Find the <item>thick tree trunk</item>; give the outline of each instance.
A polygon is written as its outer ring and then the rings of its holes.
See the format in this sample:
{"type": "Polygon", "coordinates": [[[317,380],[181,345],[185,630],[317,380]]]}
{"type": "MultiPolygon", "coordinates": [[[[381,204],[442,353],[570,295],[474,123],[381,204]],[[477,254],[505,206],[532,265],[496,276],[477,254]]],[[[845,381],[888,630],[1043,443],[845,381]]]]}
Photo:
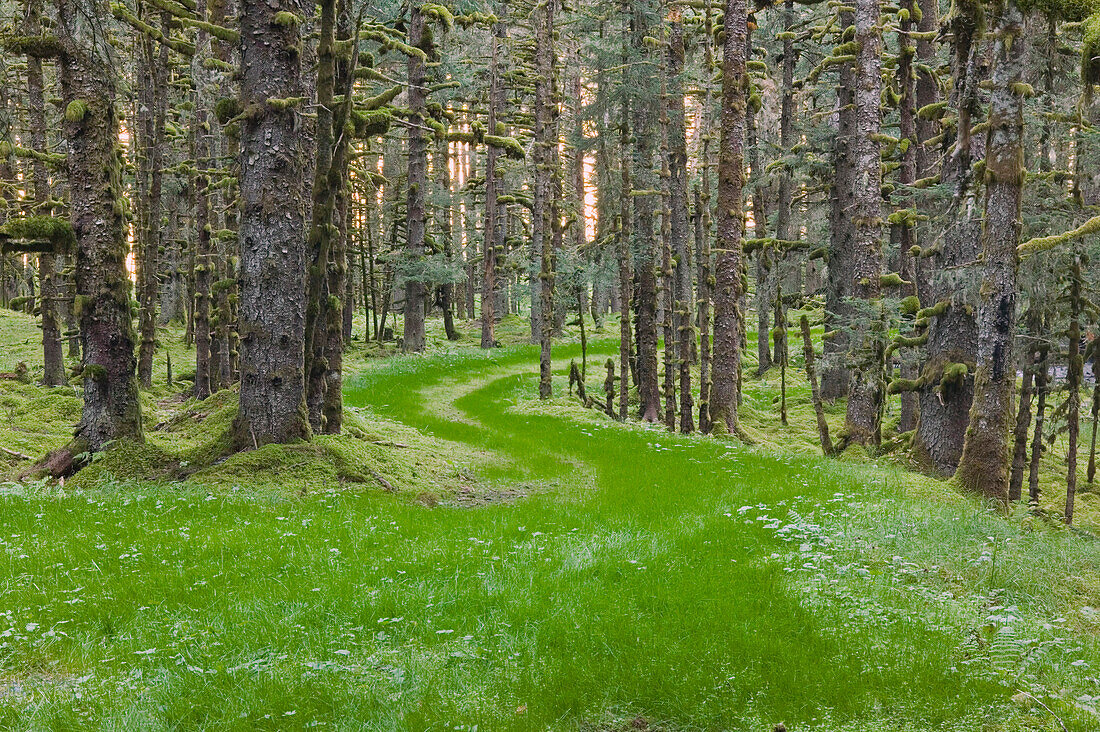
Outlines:
{"type": "MultiPolygon", "coordinates": [[[[964,5],[952,16],[953,74],[957,81],[950,100],[958,115],[957,134],[951,153],[944,159],[941,176],[942,180],[953,185],[954,191],[941,252],[926,260],[935,271],[920,274],[922,303],[927,307],[937,306],[931,319],[920,378],[921,386],[917,393],[919,418],[912,445],[912,453],[917,463],[934,475],[952,476],[961,457],[973,396],[978,330],[972,307],[974,294],[965,289],[960,294],[958,282],[944,274],[971,266],[980,254],[981,223],[977,200],[978,182],[974,180],[974,167],[985,155],[984,136],[972,136],[971,131],[980,112],[978,92],[982,74],[979,48],[975,38],[980,21],[978,5],[964,5]]],[[[925,100],[935,92],[922,74],[917,81],[918,104],[933,103],[925,100]]],[[[924,165],[930,165],[931,156],[923,144],[924,165]]],[[[929,134],[931,130],[921,128],[918,121],[918,134],[929,134]]],[[[920,173],[927,176],[931,172],[927,167],[920,173]]],[[[927,20],[922,16],[922,29],[927,20]]]]}
{"type": "Polygon", "coordinates": [[[743,178],[747,75],[746,54],[747,14],[745,0],[726,0],[724,19],[722,114],[718,178],[717,258],[715,284],[713,388],[710,403],[710,414],[714,431],[719,434],[739,433],[738,414],[741,373],[742,321],[740,302],[742,296],[743,220],[742,182],[743,178]]]}
{"type": "Polygon", "coordinates": [[[305,223],[300,178],[305,156],[294,101],[303,94],[299,21],[305,9],[298,0],[241,0],[241,100],[243,108],[254,110],[241,125],[240,316],[241,360],[240,409],[233,427],[233,444],[238,449],[310,438],[310,431],[305,401],[305,223]]]}
{"type": "Polygon", "coordinates": [[[103,450],[109,442],[122,438],[144,440],[134,354],[135,340],[129,305],[129,281],[125,267],[127,248],[124,215],[121,157],[118,147],[119,123],[115,107],[116,84],[111,72],[117,65],[108,48],[107,30],[96,21],[103,18],[97,7],[85,0],[61,0],[58,4],[58,34],[63,46],[60,75],[65,112],[65,135],[68,145],[66,164],[71,204],[71,220],[77,242],[76,286],[81,325],[83,360],[84,401],[82,416],[75,433],[73,452],[103,450]]]}
{"type": "Polygon", "coordinates": [[[983,257],[982,301],[978,317],[978,346],[974,396],[963,451],[955,478],[963,489],[1002,503],[1007,501],[1010,456],[1008,442],[1015,383],[1013,344],[1017,282],[1017,248],[1021,228],[1020,207],[1023,176],[1023,110],[1022,83],[1027,47],[1021,11],[1012,0],[1008,0],[1001,9],[995,25],[994,68],[990,107],[989,141],[986,159],[986,212],[982,239],[983,257]]]}
{"type": "Polygon", "coordinates": [[[855,39],[859,50],[857,58],[857,82],[855,95],[856,134],[852,141],[851,152],[854,164],[853,179],[854,188],[852,222],[855,231],[850,290],[861,302],[852,324],[857,326],[858,334],[853,334],[851,343],[854,367],[851,374],[844,435],[847,442],[867,446],[880,445],[884,384],[885,321],[881,313],[882,237],[881,160],[878,139],[881,127],[881,69],[882,39],[879,24],[880,0],[857,0],[855,15],[855,39]]]}

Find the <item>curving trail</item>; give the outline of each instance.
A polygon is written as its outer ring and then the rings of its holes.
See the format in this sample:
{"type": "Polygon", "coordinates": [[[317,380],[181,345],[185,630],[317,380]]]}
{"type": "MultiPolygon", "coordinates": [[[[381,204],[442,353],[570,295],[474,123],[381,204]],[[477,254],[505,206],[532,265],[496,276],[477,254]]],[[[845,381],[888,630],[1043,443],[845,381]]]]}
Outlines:
{"type": "Polygon", "coordinates": [[[420,515],[422,531],[445,557],[424,556],[424,565],[454,565],[454,577],[438,577],[449,588],[452,622],[480,637],[507,639],[517,655],[488,654],[481,665],[456,669],[448,691],[423,696],[413,726],[459,721],[486,729],[573,728],[641,717],[674,729],[765,729],[783,720],[793,729],[969,729],[1001,714],[991,707],[1004,701],[1003,691],[953,672],[958,639],[918,621],[851,623],[851,615],[807,602],[797,555],[774,527],[792,520],[791,507],[825,503],[834,493],[862,491],[849,474],[824,461],[781,459],[705,439],[672,436],[660,429],[626,428],[609,421],[574,419],[512,407],[537,391],[537,367],[528,350],[403,359],[380,368],[349,388],[347,399],[446,438],[498,452],[502,465],[487,477],[505,484],[521,483],[545,488],[512,505],[469,510],[441,508],[420,515]],[[489,554],[466,550],[482,541],[496,548],[489,554]],[[467,689],[465,699],[450,698],[457,688],[467,689]]]}

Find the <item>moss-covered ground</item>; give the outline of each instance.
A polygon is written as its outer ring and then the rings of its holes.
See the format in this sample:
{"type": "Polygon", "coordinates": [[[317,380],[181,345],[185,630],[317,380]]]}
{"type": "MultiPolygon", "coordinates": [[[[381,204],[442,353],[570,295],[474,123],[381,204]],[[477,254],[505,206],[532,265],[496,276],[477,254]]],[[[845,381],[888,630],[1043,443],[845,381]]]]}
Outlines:
{"type": "MultiPolygon", "coordinates": [[[[394,729],[768,730],[781,721],[791,730],[1092,730],[1100,728],[1100,542],[1020,510],[1005,519],[889,457],[840,461],[819,458],[807,390],[795,367],[788,374],[789,426],[778,422],[775,372],[747,381],[744,411],[753,446],[668,434],[659,426],[620,425],[565,395],[567,359],[579,356],[576,344],[557,348],[556,399],[536,403],[537,353],[522,344],[482,353],[434,336],[431,356],[382,358],[372,347],[352,344],[347,436],[209,461],[234,406],[231,391],[196,404],[162,381],[146,397],[148,446],[121,445],[64,485],[7,481],[0,494],[0,728],[65,730],[394,729]]],[[[0,388],[10,419],[0,424],[0,445],[30,455],[64,442],[79,410],[78,394],[2,379],[0,388]]],[[[30,342],[3,355],[35,367],[37,347],[26,317],[3,315],[0,343],[21,330],[30,342]]],[[[610,343],[596,342],[590,358],[588,389],[597,396],[610,343]]],[[[518,319],[501,329],[522,342],[527,327],[518,319]]],[[[1057,458],[1050,454],[1048,491],[1056,495],[1057,458]]],[[[174,362],[187,364],[188,353],[173,340],[174,362]]],[[[840,405],[829,408],[836,427],[844,416],[840,405]]]]}

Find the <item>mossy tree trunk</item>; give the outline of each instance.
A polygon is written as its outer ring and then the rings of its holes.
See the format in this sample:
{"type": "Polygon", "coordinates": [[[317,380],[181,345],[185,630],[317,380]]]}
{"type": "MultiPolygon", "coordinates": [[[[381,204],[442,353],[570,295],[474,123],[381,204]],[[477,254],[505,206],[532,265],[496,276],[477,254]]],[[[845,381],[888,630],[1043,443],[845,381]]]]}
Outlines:
{"type": "MultiPolygon", "coordinates": [[[[793,121],[797,111],[794,89],[794,71],[800,54],[793,41],[795,17],[793,0],[785,0],[783,8],[783,55],[781,67],[781,88],[779,142],[781,156],[789,155],[797,140],[793,121]]],[[[799,235],[793,220],[793,205],[794,189],[790,165],[784,163],[779,167],[776,197],[776,239],[780,242],[792,241],[799,235]]],[[[787,321],[786,308],[782,298],[776,298],[773,321],[778,325],[787,321]]],[[[792,266],[781,251],[773,265],[776,269],[776,280],[782,280],[783,270],[792,266]]],[[[782,360],[786,354],[776,352],[773,356],[773,360],[782,360]]],[[[793,268],[799,268],[801,263],[795,262],[793,268]]],[[[786,337],[782,342],[782,347],[786,349],[786,337]]]]}
{"type": "Polygon", "coordinates": [[[1010,458],[1008,441],[1015,384],[1013,348],[1015,321],[1021,194],[1023,178],[1023,79],[1027,47],[1022,14],[1013,0],[1007,0],[996,18],[993,81],[990,103],[989,138],[985,167],[986,192],[981,295],[981,305],[978,315],[978,345],[974,395],[963,451],[955,477],[962,488],[1000,503],[1007,502],[1010,458]]]}
{"type": "MultiPolygon", "coordinates": [[[[38,274],[39,278],[44,367],[43,384],[47,386],[61,386],[67,383],[62,343],[60,305],[63,301],[61,279],[58,265],[62,260],[60,254],[53,252],[42,252],[39,257],[38,274]]],[[[48,151],[48,141],[44,91],[43,59],[34,54],[28,54],[26,60],[27,103],[31,149],[42,152],[48,151]]],[[[31,164],[35,215],[49,215],[50,184],[47,166],[43,157],[34,157],[31,164]]],[[[29,0],[25,3],[24,24],[26,35],[35,36],[41,33],[42,24],[40,0],[29,0]]]]}
{"type": "Polygon", "coordinates": [[[718,169],[717,257],[715,267],[713,388],[710,401],[710,416],[716,434],[739,433],[738,415],[743,321],[739,303],[742,297],[743,217],[742,185],[744,170],[744,148],[748,81],[746,51],[747,15],[745,0],[725,0],[721,136],[718,169]]]}
{"type": "Polygon", "coordinates": [[[248,112],[241,125],[240,314],[241,362],[240,408],[233,427],[233,445],[240,450],[270,443],[286,443],[309,438],[310,430],[305,401],[305,275],[306,261],[305,216],[300,177],[304,164],[303,143],[297,118],[300,113],[294,101],[303,95],[300,22],[305,9],[299,0],[242,0],[240,7],[241,29],[241,103],[248,112]]]}
{"type": "MultiPolygon", "coordinates": [[[[624,95],[619,119],[620,199],[617,239],[620,313],[620,333],[619,354],[620,358],[619,407],[619,420],[626,421],[629,410],[629,389],[631,381],[633,344],[630,318],[633,295],[632,224],[630,192],[633,186],[629,153],[630,127],[630,99],[624,95]]],[[[628,79],[627,71],[629,27],[629,15],[624,2],[623,22],[624,26],[622,53],[623,83],[628,79]]]]}
{"type": "Polygon", "coordinates": [[[650,55],[646,40],[654,23],[652,3],[648,1],[631,3],[632,18],[631,43],[635,63],[629,76],[632,92],[633,159],[632,163],[633,181],[633,222],[636,290],[634,294],[636,319],[635,326],[639,406],[639,415],[644,421],[655,422],[660,421],[661,411],[658,367],[657,278],[657,245],[655,237],[655,218],[658,186],[654,169],[656,121],[659,117],[659,91],[656,77],[649,63],[641,62],[650,55]]]}
{"type": "Polygon", "coordinates": [[[1064,518],[1065,524],[1072,524],[1074,515],[1080,428],[1081,397],[1080,392],[1083,380],[1083,362],[1080,346],[1082,335],[1081,326],[1082,304],[1082,272],[1080,251],[1075,251],[1069,286],[1070,321],[1068,331],[1067,374],[1067,434],[1068,438],[1067,457],[1067,486],[1064,518]]]}
{"type": "MultiPolygon", "coordinates": [[[[764,244],[756,247],[755,268],[756,287],[754,307],[757,320],[757,375],[762,375],[773,366],[771,340],[770,336],[773,306],[778,285],[778,260],[783,254],[772,244],[764,244]]],[[[762,141],[757,129],[757,112],[760,105],[754,103],[751,94],[746,112],[746,144],[749,167],[754,179],[751,189],[751,200],[753,216],[753,238],[764,241],[768,236],[768,204],[761,162],[760,149],[762,141]]],[[[752,26],[746,32],[746,58],[751,58],[753,50],[752,43],[752,26]]],[[[776,364],[780,360],[777,353],[776,364]]]]}
{"type": "MultiPolygon", "coordinates": [[[[898,173],[900,194],[895,197],[898,207],[915,207],[911,185],[917,180],[917,145],[914,59],[916,51],[911,34],[915,25],[914,17],[919,13],[915,0],[904,0],[903,7],[906,13],[899,21],[897,83],[900,98],[898,102],[899,138],[908,141],[901,158],[898,173]]],[[[916,295],[916,259],[912,250],[916,242],[916,226],[907,215],[901,221],[891,224],[891,240],[897,243],[898,274],[902,280],[913,284],[903,286],[902,297],[916,295]]],[[[904,391],[901,395],[901,407],[897,430],[901,434],[914,430],[917,422],[918,401],[914,391],[904,391]]],[[[907,350],[901,353],[901,377],[914,381],[919,376],[916,356],[907,350]]],[[[903,335],[915,336],[912,319],[905,319],[903,335]]]]}
{"type": "Polygon", "coordinates": [[[1042,343],[1038,349],[1034,387],[1036,402],[1035,416],[1029,463],[1029,504],[1034,506],[1038,504],[1040,490],[1039,485],[1039,473],[1041,458],[1044,450],[1043,438],[1049,380],[1048,372],[1049,368],[1049,344],[1042,343]]]}
{"type": "Polygon", "coordinates": [[[855,231],[850,291],[859,301],[852,325],[857,325],[858,334],[852,334],[853,369],[850,377],[844,436],[847,442],[867,446],[879,446],[881,439],[881,421],[884,395],[883,370],[885,326],[881,300],[882,246],[881,190],[882,186],[880,146],[882,77],[882,39],[879,24],[880,0],[857,0],[855,15],[855,41],[858,47],[855,97],[856,133],[851,145],[854,193],[852,222],[855,231]]]}
{"type": "MultiPolygon", "coordinates": [[[[481,290],[481,348],[486,349],[494,347],[495,339],[497,272],[498,214],[500,187],[498,169],[500,150],[497,146],[488,145],[486,154],[484,226],[481,290]]],[[[504,104],[504,91],[501,68],[502,45],[506,35],[505,23],[499,21],[492,26],[491,52],[489,70],[489,95],[488,128],[495,135],[504,104]]]]}
{"type": "Polygon", "coordinates": [[[686,120],[682,77],[685,60],[685,34],[680,8],[673,6],[670,10],[670,33],[668,53],[668,90],[667,105],[669,120],[669,184],[671,215],[671,245],[674,257],[673,282],[673,315],[677,346],[676,356],[678,369],[680,418],[679,429],[684,434],[694,432],[694,410],[691,367],[694,359],[695,331],[692,324],[692,270],[689,217],[686,120]]]}
{"type": "Polygon", "coordinates": [[[710,398],[712,380],[711,367],[712,342],[711,337],[711,302],[715,282],[712,269],[711,233],[712,225],[711,202],[711,117],[712,99],[711,82],[714,72],[712,4],[710,0],[704,0],[703,104],[699,114],[699,125],[701,148],[701,185],[696,185],[694,192],[697,276],[697,326],[699,333],[699,361],[700,367],[699,386],[698,426],[700,432],[706,434],[711,431],[710,398]]]}
{"type": "MultiPolygon", "coordinates": [[[[822,399],[833,401],[849,393],[850,368],[848,363],[853,317],[851,304],[855,249],[855,229],[851,213],[855,206],[855,182],[856,166],[853,156],[857,122],[855,105],[856,75],[854,63],[844,62],[839,64],[837,92],[837,128],[833,143],[833,175],[830,187],[829,227],[830,235],[827,259],[824,360],[821,378],[822,399]]],[[[847,37],[855,22],[852,10],[841,9],[839,13],[842,39],[847,37]]]]}
{"type": "MultiPolygon", "coordinates": [[[[979,29],[983,21],[981,5],[962,2],[951,16],[952,40],[952,77],[956,80],[949,103],[958,117],[952,152],[942,160],[941,180],[952,186],[953,192],[941,251],[922,256],[929,273],[920,275],[927,292],[920,293],[926,307],[937,306],[931,315],[920,378],[923,386],[917,392],[919,418],[911,447],[915,459],[926,471],[939,476],[953,476],[961,456],[974,390],[973,366],[976,356],[978,331],[973,309],[977,297],[972,288],[952,280],[947,273],[973,266],[981,251],[981,221],[977,197],[981,182],[974,180],[975,166],[985,155],[985,136],[970,133],[981,114],[978,93],[983,74],[979,29]],[[945,369],[954,363],[967,365],[967,372],[954,379],[944,379],[945,369]]],[[[934,93],[917,81],[918,103],[930,104],[927,95],[934,93]]],[[[926,22],[922,12],[922,29],[926,22]]],[[[918,134],[932,132],[926,128],[918,134]]]]}
{"type": "Polygon", "coordinates": [[[557,69],[554,45],[557,0],[547,0],[536,7],[533,21],[535,41],[535,128],[534,132],[535,194],[532,218],[541,225],[532,228],[539,240],[538,247],[540,266],[538,275],[540,302],[539,320],[540,368],[539,398],[545,399],[552,396],[551,360],[551,344],[555,326],[554,295],[556,252],[561,243],[561,167],[559,149],[557,85],[556,81],[557,69]]]}
{"type": "MultiPolygon", "coordinates": [[[[191,78],[193,87],[192,146],[195,164],[191,185],[195,212],[195,233],[193,277],[193,319],[196,366],[193,394],[197,399],[204,399],[217,389],[217,374],[214,369],[212,329],[213,303],[213,291],[215,263],[212,236],[210,173],[212,152],[210,98],[206,82],[210,72],[203,68],[203,61],[212,57],[210,34],[200,28],[196,35],[196,50],[191,63],[191,78]]],[[[207,0],[198,0],[196,11],[198,17],[205,19],[207,0]]]]}
{"type": "MultiPolygon", "coordinates": [[[[426,62],[423,56],[410,54],[407,62],[408,84],[407,96],[412,122],[408,129],[407,201],[406,206],[407,228],[406,251],[410,266],[417,274],[405,278],[404,287],[405,291],[403,349],[407,352],[422,352],[425,347],[425,312],[426,286],[416,265],[424,258],[426,239],[426,197],[428,162],[428,144],[424,125],[427,115],[426,62]]],[[[431,47],[430,37],[426,28],[426,21],[419,2],[413,2],[410,7],[408,34],[409,45],[424,50],[431,47]]]]}
{"type": "Polygon", "coordinates": [[[1031,423],[1031,410],[1036,367],[1034,355],[1029,349],[1021,360],[1022,368],[1021,389],[1015,425],[1013,432],[1013,450],[1008,497],[1010,501],[1020,501],[1022,494],[1023,475],[1027,460],[1027,444],[1031,423]]]}
{"type": "MultiPolygon", "coordinates": [[[[435,218],[443,254],[449,264],[454,261],[454,250],[452,220],[452,199],[450,165],[450,144],[444,139],[437,142],[433,163],[437,183],[434,198],[436,202],[435,218]]],[[[456,341],[459,337],[454,325],[455,283],[448,281],[439,285],[439,304],[443,314],[445,335],[449,341],[456,341]]]]}
{"type": "Polygon", "coordinates": [[[85,0],[61,0],[58,4],[58,34],[63,50],[60,60],[60,78],[65,109],[66,165],[71,204],[71,220],[77,242],[76,287],[80,316],[83,359],[84,404],[73,450],[100,451],[117,438],[143,440],[129,295],[130,283],[125,266],[127,252],[121,154],[118,144],[119,122],[115,108],[116,84],[112,71],[118,67],[109,43],[109,34],[97,5],[85,0]]]}
{"type": "Polygon", "coordinates": [[[346,241],[346,190],[348,183],[348,135],[343,133],[350,114],[350,103],[355,60],[351,54],[337,52],[337,40],[346,47],[353,32],[346,1],[325,0],[321,4],[318,51],[316,139],[312,216],[308,242],[309,267],[307,276],[305,357],[307,382],[306,395],[311,427],[314,432],[339,433],[342,421],[343,304],[347,282],[346,241]],[[342,101],[336,104],[337,91],[342,101]]]}
{"type": "Polygon", "coordinates": [[[660,283],[660,309],[658,313],[663,339],[663,376],[662,389],[664,400],[664,424],[671,433],[676,431],[676,363],[677,341],[674,329],[674,312],[675,306],[671,219],[669,138],[670,118],[668,107],[668,76],[667,55],[660,64],[661,107],[660,116],[660,141],[659,145],[660,171],[661,228],[660,235],[661,258],[660,283]]]}
{"type": "MultiPolygon", "coordinates": [[[[160,255],[162,236],[162,196],[166,147],[165,135],[168,101],[168,47],[143,33],[139,37],[142,78],[143,106],[149,107],[141,117],[140,140],[144,148],[142,165],[146,168],[149,182],[143,201],[143,225],[136,240],[139,247],[137,282],[140,342],[138,362],[138,378],[143,388],[150,388],[152,384],[153,361],[157,343],[157,312],[160,278],[160,255]]],[[[162,11],[159,15],[161,34],[168,35],[170,27],[170,14],[162,11]]]]}

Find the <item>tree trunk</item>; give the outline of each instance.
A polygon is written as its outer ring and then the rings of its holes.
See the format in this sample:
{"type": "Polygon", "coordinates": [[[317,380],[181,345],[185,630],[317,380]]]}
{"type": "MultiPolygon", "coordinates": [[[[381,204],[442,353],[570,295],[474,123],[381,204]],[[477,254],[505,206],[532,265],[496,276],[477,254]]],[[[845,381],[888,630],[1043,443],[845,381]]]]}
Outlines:
{"type": "Polygon", "coordinates": [[[241,105],[253,111],[241,124],[240,315],[241,361],[240,409],[233,427],[233,445],[238,449],[310,438],[310,431],[305,401],[305,223],[300,178],[305,156],[294,101],[303,93],[299,22],[305,9],[298,0],[242,0],[240,8],[241,30],[241,105]]]}
{"type": "MultiPolygon", "coordinates": [[[[658,368],[657,275],[656,241],[654,236],[657,182],[654,172],[655,135],[653,122],[659,117],[659,95],[654,76],[647,64],[642,63],[635,66],[630,76],[634,91],[632,104],[634,142],[633,177],[634,190],[628,192],[633,196],[635,251],[635,273],[637,288],[635,293],[637,365],[639,405],[639,415],[643,421],[656,422],[660,420],[661,412],[658,368]]],[[[648,2],[636,2],[632,4],[632,47],[637,57],[646,58],[649,54],[645,40],[650,31],[652,9],[648,2]]]]}
{"type": "MultiPolygon", "coordinates": [[[[495,302],[497,282],[498,205],[498,173],[497,168],[500,151],[496,146],[489,145],[487,151],[485,179],[484,246],[481,291],[481,348],[487,349],[495,346],[495,302]]],[[[498,22],[493,25],[490,67],[490,83],[488,125],[490,130],[496,131],[499,115],[503,112],[504,92],[500,68],[502,51],[501,46],[506,33],[504,22],[498,22]]]]}
{"type": "MultiPolygon", "coordinates": [[[[833,178],[830,188],[829,226],[830,234],[827,262],[824,357],[825,361],[821,379],[822,399],[833,401],[849,393],[850,372],[848,358],[850,349],[853,313],[851,304],[853,276],[855,265],[855,228],[851,213],[855,206],[855,179],[857,168],[853,157],[857,134],[856,95],[857,78],[853,63],[840,63],[837,90],[837,129],[833,144],[833,178]]],[[[847,38],[855,20],[851,10],[841,9],[839,13],[843,37],[847,38]]]]}
{"type": "Polygon", "coordinates": [[[982,300],[978,317],[978,350],[973,403],[961,459],[955,477],[962,488],[1001,503],[1007,502],[1010,456],[1008,439],[1015,382],[1013,351],[1017,269],[1021,200],[1023,115],[1022,80],[1026,59],[1026,38],[1023,34],[1022,13],[1012,0],[1007,0],[996,21],[993,80],[990,105],[989,140],[986,161],[986,212],[982,238],[983,258],[982,300]]]}
{"type": "MultiPolygon", "coordinates": [[[[631,381],[632,333],[630,320],[633,280],[631,249],[632,226],[630,192],[632,188],[632,181],[629,152],[630,127],[629,122],[629,98],[624,98],[619,124],[620,140],[621,196],[617,238],[620,311],[620,373],[619,394],[620,398],[619,417],[621,421],[627,420],[629,407],[629,389],[631,381]]],[[[623,69],[627,68],[627,44],[623,44],[623,69]]],[[[624,82],[627,75],[624,70],[624,82]]]]}
{"type": "MultiPolygon", "coordinates": [[[[211,230],[210,169],[213,165],[209,123],[208,92],[203,81],[209,73],[201,67],[204,59],[212,57],[209,34],[200,28],[196,35],[196,51],[191,64],[194,112],[191,132],[195,167],[192,183],[195,212],[195,235],[193,277],[194,296],[193,313],[194,340],[196,351],[196,367],[193,394],[198,399],[204,399],[212,393],[217,381],[212,365],[213,345],[211,337],[212,288],[215,263],[213,255],[211,230]]],[[[206,0],[198,0],[196,15],[205,18],[206,0]]]]}
{"type": "Polygon", "coordinates": [[[537,5],[533,20],[535,40],[535,128],[534,133],[535,193],[532,220],[540,224],[532,230],[537,240],[540,265],[538,278],[539,290],[540,398],[546,399],[552,396],[552,374],[551,345],[555,324],[554,304],[555,256],[561,241],[561,221],[560,210],[561,190],[556,73],[556,57],[554,47],[556,0],[547,0],[537,5]]]}
{"type": "Polygon", "coordinates": [[[1036,358],[1038,362],[1035,375],[1036,411],[1029,467],[1029,504],[1035,506],[1039,503],[1039,471],[1042,454],[1044,450],[1043,443],[1043,432],[1048,391],[1049,347],[1044,344],[1040,348],[1036,358]]]}
{"type": "MultiPolygon", "coordinates": [[[[985,155],[984,137],[971,135],[971,130],[980,114],[978,91],[982,76],[979,47],[974,38],[978,31],[980,7],[968,3],[952,14],[953,60],[952,70],[956,83],[951,100],[959,119],[954,147],[943,163],[941,178],[945,183],[952,183],[954,190],[941,252],[926,260],[936,271],[922,275],[929,302],[925,306],[936,306],[929,327],[920,379],[922,385],[917,393],[919,417],[911,451],[917,463],[933,475],[952,476],[962,453],[974,388],[973,374],[977,348],[977,322],[972,313],[973,294],[964,290],[960,294],[958,283],[948,279],[946,272],[970,266],[980,255],[981,224],[977,201],[978,182],[974,180],[974,167],[985,155]]],[[[934,93],[921,87],[922,75],[917,84],[918,104],[926,101],[920,95],[934,93]]]]}
{"type": "Polygon", "coordinates": [[[685,48],[684,29],[679,6],[670,9],[671,30],[668,57],[669,176],[671,247],[675,258],[673,274],[674,298],[673,313],[676,338],[680,400],[680,432],[687,434],[694,431],[694,410],[691,368],[694,358],[695,331],[692,325],[692,280],[687,165],[688,160],[684,98],[682,76],[684,68],[685,48]]]}
{"type": "Polygon", "coordinates": [[[854,243],[851,291],[860,301],[859,310],[851,324],[857,326],[858,334],[852,334],[852,352],[855,367],[850,376],[844,438],[849,443],[878,447],[881,440],[881,421],[884,392],[883,374],[884,370],[885,326],[881,300],[882,250],[881,186],[881,159],[878,139],[881,127],[881,69],[882,39],[879,24],[880,0],[857,0],[855,15],[855,38],[858,49],[855,100],[856,132],[851,148],[854,165],[853,176],[854,190],[852,216],[854,243]]]}
{"type": "Polygon", "coordinates": [[[1023,372],[1019,404],[1015,423],[1013,454],[1009,485],[1009,501],[1020,501],[1022,494],[1023,473],[1027,460],[1027,443],[1031,421],[1032,384],[1035,378],[1036,365],[1032,361],[1032,353],[1027,352],[1022,360],[1023,372]]]}
{"type": "Polygon", "coordinates": [[[72,451],[99,451],[116,439],[144,440],[134,354],[134,335],[129,306],[129,280],[125,267],[127,248],[124,215],[121,157],[118,147],[119,124],[115,106],[116,82],[111,73],[118,63],[111,57],[105,28],[90,20],[103,18],[97,7],[83,0],[61,0],[58,4],[58,34],[63,47],[60,75],[65,112],[65,134],[68,145],[66,164],[71,204],[71,221],[77,243],[76,284],[82,336],[84,396],[82,416],[77,427],[72,451]]]}
{"type": "MultiPolygon", "coordinates": [[[[168,46],[156,43],[142,33],[141,50],[145,72],[142,82],[151,107],[143,137],[149,180],[144,217],[144,227],[137,240],[141,248],[139,260],[140,264],[137,280],[140,341],[138,364],[139,381],[144,388],[151,388],[153,361],[156,348],[157,309],[159,288],[160,252],[162,240],[161,212],[168,94],[168,46]]],[[[170,14],[161,11],[161,33],[167,35],[170,28],[170,14]]]]}
{"type": "Polygon", "coordinates": [[[714,382],[710,405],[710,414],[716,434],[739,433],[738,415],[741,371],[742,320],[739,305],[742,294],[743,220],[742,182],[743,178],[747,75],[746,56],[747,13],[745,0],[725,0],[721,139],[718,176],[718,209],[714,333],[714,382]]]}
{"type": "Polygon", "coordinates": [[[711,303],[714,286],[714,278],[711,265],[712,255],[710,241],[712,225],[710,172],[711,168],[711,117],[712,99],[711,82],[714,72],[714,60],[712,47],[713,29],[711,0],[704,0],[704,63],[703,76],[704,98],[699,123],[701,146],[701,189],[696,185],[694,198],[696,222],[696,257],[698,270],[697,277],[697,326],[699,330],[700,394],[698,411],[700,432],[706,434],[711,431],[712,423],[710,415],[710,393],[712,381],[711,366],[711,303]]]}
{"type": "MultiPolygon", "coordinates": [[[[407,64],[408,82],[408,103],[413,124],[408,127],[408,158],[406,215],[407,227],[406,249],[409,259],[416,263],[424,257],[426,238],[427,137],[423,127],[427,114],[425,60],[416,54],[409,56],[407,64]]],[[[426,285],[418,275],[404,280],[405,295],[403,349],[407,352],[422,352],[425,347],[425,309],[426,285]]],[[[408,30],[408,44],[420,49],[425,43],[426,36],[425,19],[419,2],[413,2],[410,7],[410,16],[408,30]]]]}
{"type": "MultiPolygon", "coordinates": [[[[59,254],[45,251],[39,257],[40,309],[42,324],[44,366],[43,385],[48,386],[64,386],[67,382],[62,344],[59,305],[62,301],[58,264],[61,259],[59,254]]],[[[26,61],[27,98],[31,145],[33,150],[44,152],[49,149],[46,123],[42,58],[28,53],[26,61]]],[[[35,157],[31,163],[35,212],[38,215],[49,215],[50,184],[45,159],[35,157]]],[[[24,26],[28,36],[41,33],[41,9],[38,0],[27,0],[24,26]]]]}
{"type": "Polygon", "coordinates": [[[1068,333],[1067,377],[1068,402],[1067,415],[1068,446],[1067,451],[1067,487],[1064,517],[1066,525],[1073,522],[1077,475],[1078,448],[1080,427],[1080,391],[1083,378],[1083,363],[1080,352],[1081,328],[1080,319],[1082,308],[1081,287],[1082,283],[1081,256],[1079,252],[1075,252],[1070,284],[1069,301],[1071,311],[1068,333]]]}

